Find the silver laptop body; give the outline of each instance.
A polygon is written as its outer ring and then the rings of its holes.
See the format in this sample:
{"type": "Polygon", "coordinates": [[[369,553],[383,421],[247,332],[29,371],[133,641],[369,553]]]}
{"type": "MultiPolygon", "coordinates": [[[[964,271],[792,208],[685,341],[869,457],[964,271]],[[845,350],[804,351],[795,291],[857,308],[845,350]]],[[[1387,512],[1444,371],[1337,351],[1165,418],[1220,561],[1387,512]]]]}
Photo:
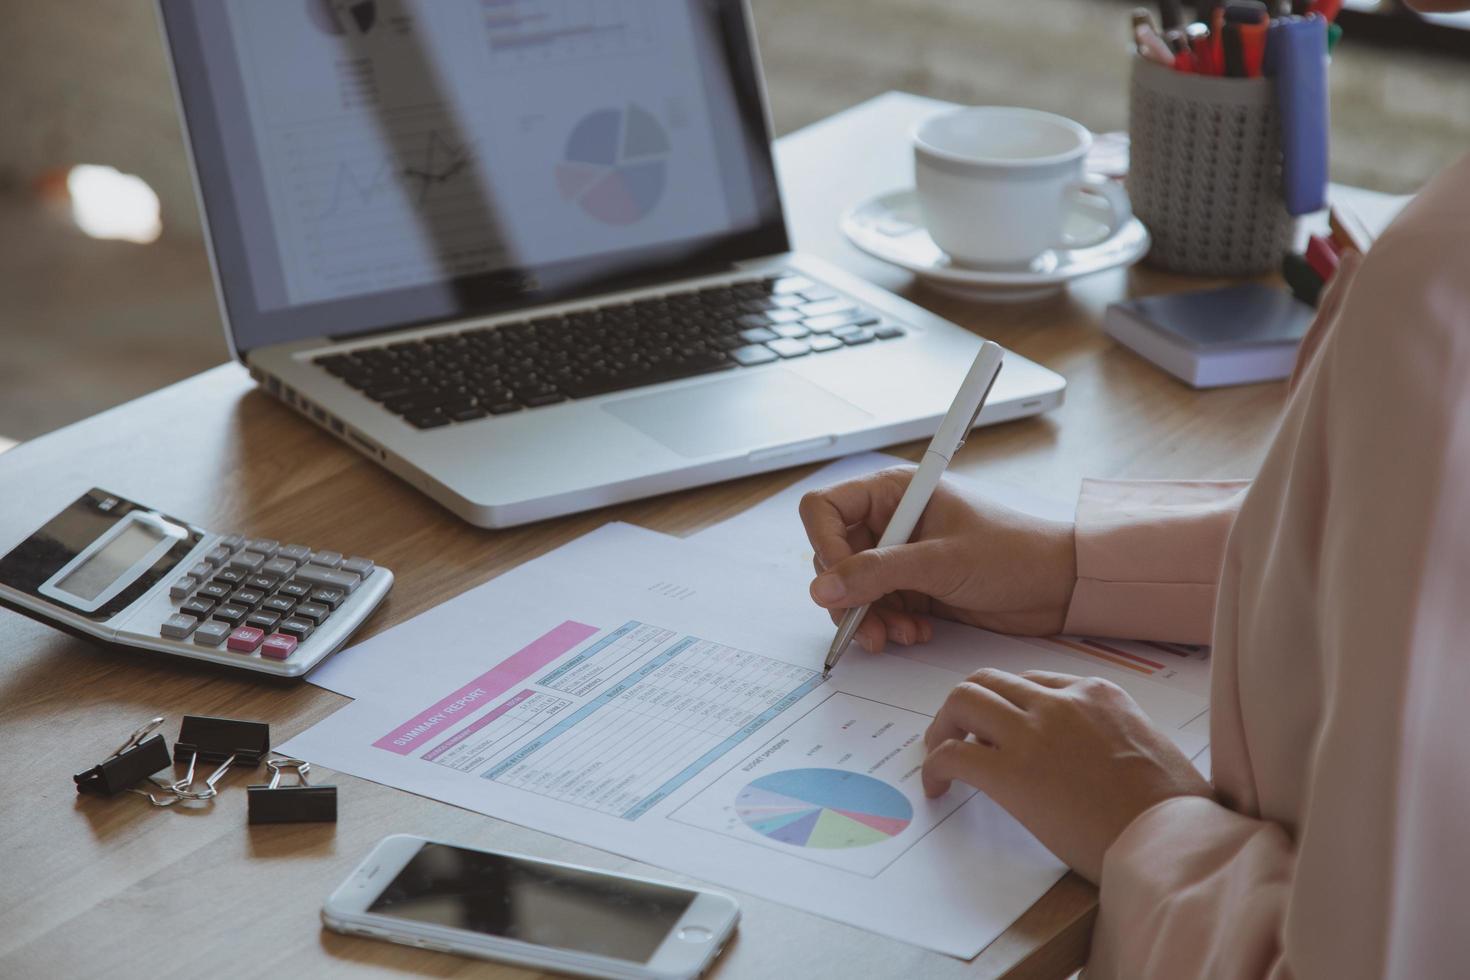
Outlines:
{"type": "MultiPolygon", "coordinates": [[[[300,4],[160,0],[230,346],[265,390],[476,526],[502,527],[930,436],[980,345],[977,336],[823,261],[789,251],[769,150],[769,129],[748,11],[741,0],[650,0],[645,4],[540,4],[414,3],[409,0],[301,0],[300,4]]],[[[1062,403],[1065,379],[1012,353],[979,420],[984,425],[1044,412],[1062,403]]]]}

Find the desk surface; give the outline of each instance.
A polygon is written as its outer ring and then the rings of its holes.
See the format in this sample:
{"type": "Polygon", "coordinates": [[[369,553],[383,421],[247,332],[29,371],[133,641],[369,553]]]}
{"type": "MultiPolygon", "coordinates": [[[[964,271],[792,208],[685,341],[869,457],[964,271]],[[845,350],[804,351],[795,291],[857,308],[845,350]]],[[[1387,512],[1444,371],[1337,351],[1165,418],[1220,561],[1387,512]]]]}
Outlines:
{"type": "MultiPolygon", "coordinates": [[[[210,814],[158,811],[135,795],[106,800],[76,797],[69,775],[93,764],[145,718],[164,713],[171,739],[184,712],[268,720],[278,743],[331,714],[345,699],[306,684],[271,686],[176,664],[109,653],[0,609],[0,739],[9,765],[9,798],[0,811],[0,976],[173,974],[213,968],[238,973],[520,976],[519,971],[322,931],[316,918],[321,900],[378,838],[390,832],[414,832],[620,869],[662,873],[599,851],[350,777],[338,777],[342,806],[339,824],[247,828],[242,778],[232,777],[210,814]]],[[[613,519],[683,535],[742,510],[807,472],[788,470],[495,533],[472,528],[253,388],[241,367],[225,365],[0,455],[0,548],[6,548],[94,483],[211,527],[312,542],[370,556],[396,571],[398,585],[361,635],[384,629],[613,519]]],[[[1070,382],[1065,406],[1046,416],[975,433],[954,463],[958,471],[999,475],[1061,496],[1074,494],[1082,476],[1239,477],[1255,472],[1285,394],[1280,383],[1195,393],[1110,342],[1097,328],[1105,304],[1128,293],[1181,289],[1194,284],[1138,270],[1095,275],[1050,302],[1012,307],[976,305],[931,291],[848,247],[834,226],[841,211],[867,194],[906,184],[911,176],[906,132],[933,102],[892,93],[783,139],[777,152],[795,244],[871,278],[1063,374],[1070,382]]],[[[722,978],[792,975],[1063,976],[1082,962],[1096,896],[1089,885],[1069,875],[971,964],[957,961],[763,900],[745,897],[742,929],[717,969],[722,978]]],[[[914,458],[921,446],[895,450],[914,458]]]]}

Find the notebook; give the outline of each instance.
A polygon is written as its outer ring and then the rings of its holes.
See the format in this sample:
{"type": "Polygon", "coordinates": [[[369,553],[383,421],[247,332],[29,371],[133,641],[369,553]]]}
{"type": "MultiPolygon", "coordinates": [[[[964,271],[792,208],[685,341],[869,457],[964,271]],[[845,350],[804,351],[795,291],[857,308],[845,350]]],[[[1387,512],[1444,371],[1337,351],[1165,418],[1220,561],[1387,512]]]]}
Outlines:
{"type": "Polygon", "coordinates": [[[1107,309],[1103,327],[1108,335],[1192,387],[1201,388],[1277,380],[1290,376],[1298,347],[1316,311],[1281,288],[1254,283],[1219,288],[1144,297],[1113,303],[1107,309]]]}

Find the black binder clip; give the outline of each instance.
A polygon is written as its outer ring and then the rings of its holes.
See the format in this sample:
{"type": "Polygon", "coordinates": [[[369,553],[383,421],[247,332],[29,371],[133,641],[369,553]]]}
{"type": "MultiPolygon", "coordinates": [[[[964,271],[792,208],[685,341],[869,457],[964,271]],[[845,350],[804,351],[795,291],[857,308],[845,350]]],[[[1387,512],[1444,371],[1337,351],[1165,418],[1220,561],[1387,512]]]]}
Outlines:
{"type": "Polygon", "coordinates": [[[231,719],[185,715],[182,720],[179,736],[174,745],[173,758],[174,762],[199,761],[222,763],[240,763],[254,768],[271,749],[268,723],[243,721],[231,719]]]}
{"type": "Polygon", "coordinates": [[[268,785],[252,785],[247,788],[247,823],[252,824],[265,824],[311,822],[337,822],[337,789],[334,785],[311,786],[306,782],[311,763],[296,759],[278,758],[268,760],[266,764],[273,774],[268,785]],[[299,784],[292,786],[279,786],[285,769],[295,770],[299,784]]]}
{"type": "Polygon", "coordinates": [[[157,717],[137,729],[110,757],[87,771],[73,776],[78,792],[103,796],[111,796],[128,789],[172,764],[164,737],[160,735],[147,736],[164,723],[163,717],[157,717]]]}

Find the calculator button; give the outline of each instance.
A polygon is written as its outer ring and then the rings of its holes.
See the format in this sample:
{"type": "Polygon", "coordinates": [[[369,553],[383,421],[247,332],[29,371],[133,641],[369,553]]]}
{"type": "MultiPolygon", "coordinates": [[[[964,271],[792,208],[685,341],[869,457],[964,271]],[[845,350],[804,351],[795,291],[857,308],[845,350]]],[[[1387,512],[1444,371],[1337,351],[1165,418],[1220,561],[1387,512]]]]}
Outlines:
{"type": "Polygon", "coordinates": [[[277,553],[276,557],[285,559],[292,562],[299,563],[306,561],[311,556],[311,550],[305,546],[293,544],[281,547],[277,553]]]}
{"type": "Polygon", "coordinates": [[[218,567],[224,564],[229,558],[231,554],[230,550],[226,548],[217,546],[205,555],[204,561],[214,566],[218,567]]]}
{"type": "Polygon", "coordinates": [[[221,621],[226,622],[233,626],[237,626],[244,619],[249,611],[244,607],[228,603],[219,606],[213,611],[212,618],[221,621]]]}
{"type": "Polygon", "coordinates": [[[260,651],[262,656],[280,660],[288,658],[298,645],[298,641],[295,637],[281,633],[274,633],[264,641],[260,651]]]}
{"type": "Polygon", "coordinates": [[[196,596],[183,603],[179,608],[182,613],[201,618],[208,617],[215,604],[213,600],[196,596]]]}
{"type": "Polygon", "coordinates": [[[214,569],[206,563],[200,562],[191,568],[188,573],[189,576],[201,581],[209,578],[213,573],[214,569]]]}
{"type": "Polygon", "coordinates": [[[340,570],[361,576],[365,578],[372,572],[375,566],[373,561],[365,558],[355,556],[345,560],[340,566],[340,570]]]}
{"type": "Polygon", "coordinates": [[[254,573],[258,571],[267,559],[262,553],[247,550],[235,554],[230,561],[230,566],[247,573],[254,573]]]}
{"type": "Polygon", "coordinates": [[[272,631],[281,619],[281,613],[264,610],[260,610],[249,615],[245,621],[247,626],[255,627],[267,632],[272,631]]]}
{"type": "Polygon", "coordinates": [[[187,597],[194,589],[198,585],[198,580],[191,576],[184,576],[172,585],[170,591],[170,597],[175,600],[181,600],[187,597]]]}
{"type": "Polygon", "coordinates": [[[191,615],[177,614],[166,619],[160,626],[160,633],[164,638],[182,639],[189,635],[198,623],[198,619],[191,615]]]}
{"type": "Polygon", "coordinates": [[[314,626],[309,620],[293,616],[282,622],[279,627],[279,632],[294,637],[299,641],[303,641],[312,633],[314,626]]]}
{"type": "Polygon", "coordinates": [[[250,653],[260,646],[265,636],[264,632],[260,629],[248,626],[243,626],[234,630],[230,635],[226,645],[228,649],[238,652],[250,653]]]}
{"type": "Polygon", "coordinates": [[[251,608],[261,603],[265,597],[265,592],[247,587],[234,592],[229,601],[235,604],[251,608]]]}
{"type": "Polygon", "coordinates": [[[279,541],[272,539],[248,539],[245,545],[246,549],[260,554],[267,558],[273,557],[279,549],[279,541]]]}
{"type": "Polygon", "coordinates": [[[232,553],[239,550],[244,544],[245,540],[243,536],[235,534],[223,537],[219,542],[219,546],[227,549],[232,553]]]}
{"type": "Polygon", "coordinates": [[[221,600],[229,596],[232,591],[229,586],[221,583],[209,582],[198,589],[197,595],[206,598],[213,600],[221,600]]]}
{"type": "Polygon", "coordinates": [[[275,595],[265,600],[261,606],[262,611],[268,611],[283,615],[291,612],[295,604],[291,597],[284,595],[275,595]]]}
{"type": "Polygon", "coordinates": [[[277,576],[258,573],[246,577],[243,583],[245,587],[268,593],[274,590],[281,579],[277,576]]]}
{"type": "Polygon", "coordinates": [[[198,644],[212,646],[218,646],[230,632],[231,626],[225,622],[215,621],[210,621],[200,624],[193,634],[193,641],[198,644]]]}
{"type": "Polygon", "coordinates": [[[262,566],[260,573],[274,575],[283,578],[289,576],[296,570],[297,562],[280,558],[273,558],[262,566]]]}
{"type": "Polygon", "coordinates": [[[327,617],[331,611],[327,606],[312,602],[303,602],[295,608],[295,615],[308,619],[315,625],[320,625],[327,617]]]}
{"type": "Polygon", "coordinates": [[[308,565],[297,571],[297,579],[319,586],[338,587],[350,594],[356,587],[360,580],[358,575],[347,572],[324,568],[316,565],[308,565]]]}
{"type": "Polygon", "coordinates": [[[342,564],[343,557],[340,553],[328,551],[320,551],[313,554],[310,560],[311,564],[323,566],[329,568],[336,568],[342,564]]]}
{"type": "Polygon", "coordinates": [[[223,583],[228,585],[232,588],[243,582],[245,574],[236,569],[228,568],[224,568],[216,572],[213,579],[214,582],[223,583]]]}
{"type": "Polygon", "coordinates": [[[310,598],[312,602],[324,605],[331,609],[335,609],[346,599],[346,593],[343,589],[328,587],[318,588],[311,592],[310,598]]]}
{"type": "Polygon", "coordinates": [[[309,583],[294,578],[282,585],[278,591],[279,595],[291,598],[304,598],[312,592],[313,586],[309,583]]]}

